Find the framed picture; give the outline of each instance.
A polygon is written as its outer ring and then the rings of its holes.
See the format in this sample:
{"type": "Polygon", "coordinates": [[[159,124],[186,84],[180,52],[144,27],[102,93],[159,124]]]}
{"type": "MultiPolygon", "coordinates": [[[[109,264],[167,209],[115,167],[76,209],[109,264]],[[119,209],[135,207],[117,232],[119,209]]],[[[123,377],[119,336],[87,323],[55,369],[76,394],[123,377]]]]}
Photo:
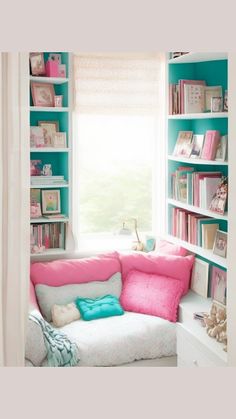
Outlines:
{"type": "Polygon", "coordinates": [[[61,54],[57,53],[50,53],[49,56],[49,60],[56,61],[57,61],[60,66],[61,62],[61,54]]]}
{"type": "Polygon", "coordinates": [[[55,95],[54,98],[54,106],[57,107],[62,107],[63,95],[55,95]]]}
{"type": "Polygon", "coordinates": [[[30,147],[44,147],[44,141],[43,128],[38,126],[31,126],[30,129],[30,147]]]}
{"type": "Polygon", "coordinates": [[[31,88],[33,103],[34,106],[43,107],[54,107],[54,95],[55,97],[54,85],[52,84],[43,83],[31,82],[31,88]]]}
{"type": "Polygon", "coordinates": [[[67,147],[66,140],[66,133],[64,132],[56,132],[53,134],[52,141],[52,147],[59,148],[65,148],[67,147]]]}
{"type": "Polygon", "coordinates": [[[53,137],[55,133],[59,130],[59,122],[57,121],[40,121],[38,122],[39,126],[43,129],[44,142],[46,147],[52,147],[53,145],[53,137]]]}
{"type": "Polygon", "coordinates": [[[227,177],[222,177],[222,178],[220,181],[216,191],[214,195],[210,204],[210,208],[209,209],[214,212],[216,212],[220,214],[224,214],[227,199],[228,187],[228,182],[227,177]]]}
{"type": "Polygon", "coordinates": [[[227,278],[227,272],[221,269],[214,266],[213,265],[211,272],[211,298],[223,304],[226,304],[226,298],[227,278]]]}
{"type": "Polygon", "coordinates": [[[43,214],[56,214],[61,212],[60,195],[60,190],[55,190],[57,189],[53,190],[42,190],[42,210],[43,214]]]}
{"type": "Polygon", "coordinates": [[[209,269],[209,265],[208,263],[197,258],[196,257],[192,273],[191,280],[191,289],[198,294],[206,298],[207,298],[208,294],[208,287],[209,269]]]}
{"type": "Polygon", "coordinates": [[[200,158],[204,142],[204,135],[193,135],[192,145],[192,149],[191,153],[190,158],[200,158]]]}
{"type": "Polygon", "coordinates": [[[227,158],[227,153],[228,137],[227,135],[223,135],[220,140],[216,151],[216,155],[215,160],[218,161],[225,161],[227,158]]]}
{"type": "Polygon", "coordinates": [[[211,111],[211,99],[214,97],[222,97],[222,86],[205,86],[205,111],[211,111]]]}
{"type": "Polygon", "coordinates": [[[211,97],[211,112],[222,112],[223,106],[223,98],[220,96],[216,97],[211,97]]]}
{"type": "Polygon", "coordinates": [[[178,136],[173,153],[174,156],[180,156],[188,158],[190,156],[192,149],[192,141],[193,131],[179,131],[178,136]]]}
{"type": "Polygon", "coordinates": [[[42,214],[41,209],[41,204],[40,189],[31,189],[30,192],[30,217],[32,218],[36,218],[41,217],[42,214]]]}
{"type": "Polygon", "coordinates": [[[30,58],[31,74],[35,76],[45,75],[46,73],[45,63],[44,58],[44,54],[39,52],[33,52],[35,53],[30,53],[30,58]]]}
{"type": "Polygon", "coordinates": [[[213,253],[222,257],[226,258],[227,252],[227,233],[223,231],[219,230],[217,230],[215,240],[213,249],[213,253]]]}
{"type": "Polygon", "coordinates": [[[65,78],[66,76],[66,65],[64,64],[59,64],[59,77],[61,77],[65,78]]]}
{"type": "Polygon", "coordinates": [[[228,111],[228,92],[227,89],[224,93],[224,98],[223,109],[224,111],[228,111]]]}

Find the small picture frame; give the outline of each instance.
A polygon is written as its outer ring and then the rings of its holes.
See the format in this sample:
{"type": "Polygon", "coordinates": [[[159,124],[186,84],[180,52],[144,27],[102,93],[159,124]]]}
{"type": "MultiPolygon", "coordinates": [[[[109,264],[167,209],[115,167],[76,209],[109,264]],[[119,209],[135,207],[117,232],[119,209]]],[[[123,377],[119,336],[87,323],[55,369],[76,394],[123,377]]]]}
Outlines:
{"type": "Polygon", "coordinates": [[[39,121],[38,123],[39,125],[43,130],[44,141],[45,147],[50,147],[54,146],[52,145],[53,139],[52,141],[53,136],[59,129],[59,122],[57,121],[39,121]]]}
{"type": "Polygon", "coordinates": [[[44,76],[46,73],[45,63],[44,58],[44,54],[40,52],[33,52],[35,53],[30,53],[29,57],[30,59],[31,74],[34,76],[44,76]]]}
{"type": "Polygon", "coordinates": [[[66,76],[66,65],[64,64],[59,64],[59,77],[65,78],[66,76]]]}
{"type": "Polygon", "coordinates": [[[216,96],[218,97],[211,97],[211,112],[222,112],[223,108],[223,98],[220,96],[216,96]]]}
{"type": "Polygon", "coordinates": [[[55,95],[54,98],[54,106],[57,107],[62,107],[63,95],[55,95]]]}
{"type": "Polygon", "coordinates": [[[227,272],[215,266],[212,266],[211,275],[211,298],[223,304],[226,304],[226,299],[227,279],[227,272]]]}
{"type": "Polygon", "coordinates": [[[56,214],[61,212],[60,194],[60,190],[54,189],[52,190],[42,190],[42,213],[45,214],[56,214]]]}
{"type": "Polygon", "coordinates": [[[31,126],[30,129],[30,147],[35,148],[45,147],[44,146],[44,141],[43,128],[38,126],[31,126]]]}
{"type": "Polygon", "coordinates": [[[61,54],[57,53],[50,53],[49,56],[49,60],[56,61],[57,61],[60,66],[61,62],[61,54]]]}
{"type": "Polygon", "coordinates": [[[66,138],[66,132],[56,132],[53,134],[52,141],[52,147],[59,148],[65,148],[67,147],[66,138]]]}
{"type": "Polygon", "coordinates": [[[209,263],[206,262],[197,258],[195,258],[195,260],[191,278],[191,289],[198,294],[205,298],[209,297],[208,296],[208,291],[209,271],[209,263]]]}
{"type": "Polygon", "coordinates": [[[213,253],[224,258],[226,258],[227,254],[227,232],[221,231],[222,230],[217,230],[213,249],[213,253]]]}
{"type": "Polygon", "coordinates": [[[224,95],[223,110],[223,111],[227,112],[228,110],[228,92],[229,91],[225,90],[224,95]]]}
{"type": "Polygon", "coordinates": [[[55,97],[54,85],[52,84],[45,83],[31,82],[31,89],[32,95],[33,105],[39,107],[54,107],[54,95],[55,97]]]}
{"type": "Polygon", "coordinates": [[[227,200],[228,190],[228,178],[223,176],[220,181],[216,191],[211,201],[209,210],[220,214],[222,215],[224,214],[227,200]]]}
{"type": "Polygon", "coordinates": [[[228,139],[228,135],[223,135],[225,136],[222,136],[217,147],[215,160],[218,161],[226,161],[227,157],[227,151],[228,139]]]}

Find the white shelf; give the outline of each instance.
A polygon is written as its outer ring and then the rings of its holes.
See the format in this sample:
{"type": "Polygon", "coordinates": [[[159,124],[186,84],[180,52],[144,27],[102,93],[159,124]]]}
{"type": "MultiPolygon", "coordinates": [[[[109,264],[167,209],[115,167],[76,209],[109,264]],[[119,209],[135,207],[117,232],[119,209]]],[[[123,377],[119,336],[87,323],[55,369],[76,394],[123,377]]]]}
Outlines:
{"type": "Polygon", "coordinates": [[[55,249],[48,249],[44,251],[41,253],[31,253],[31,258],[38,257],[36,258],[40,257],[42,258],[48,256],[54,256],[61,255],[66,253],[66,251],[65,249],[57,248],[55,249]]]}
{"type": "Polygon", "coordinates": [[[54,219],[50,219],[42,217],[38,217],[40,218],[34,218],[32,219],[31,217],[30,222],[32,224],[45,223],[49,223],[64,222],[64,223],[69,221],[69,219],[67,217],[63,218],[57,218],[55,217],[54,219]]]}
{"type": "Polygon", "coordinates": [[[191,158],[186,158],[169,155],[168,156],[168,160],[173,161],[192,164],[197,165],[211,165],[224,166],[228,166],[228,162],[226,161],[207,160],[191,158]]]}
{"type": "Polygon", "coordinates": [[[46,77],[30,76],[30,81],[36,82],[40,82],[49,84],[51,84],[49,83],[58,85],[66,83],[70,80],[68,78],[52,77],[46,77]]]}
{"type": "Polygon", "coordinates": [[[47,185],[43,184],[42,186],[42,184],[32,185],[31,183],[30,188],[33,189],[45,189],[62,188],[68,188],[69,184],[68,183],[66,184],[51,184],[47,185]]]}
{"type": "Polygon", "coordinates": [[[43,153],[51,152],[55,153],[56,152],[69,152],[69,148],[58,148],[54,147],[56,148],[50,147],[38,147],[36,148],[32,148],[31,147],[30,152],[45,152],[43,153]]]}
{"type": "Polygon", "coordinates": [[[69,110],[69,108],[67,107],[44,107],[30,106],[30,111],[33,112],[68,112],[69,110]]]}
{"type": "Polygon", "coordinates": [[[167,200],[168,204],[169,204],[186,210],[192,212],[217,219],[228,221],[228,215],[226,214],[222,215],[215,212],[191,205],[184,203],[170,198],[167,200]]]}
{"type": "Polygon", "coordinates": [[[168,119],[171,120],[173,119],[178,120],[200,119],[213,119],[224,118],[228,118],[228,112],[206,112],[204,113],[198,113],[182,114],[168,115],[168,119]]]}
{"type": "Polygon", "coordinates": [[[191,63],[200,62],[211,61],[222,60],[226,60],[228,57],[227,53],[221,52],[190,52],[188,53],[183,55],[179,57],[172,59],[169,60],[169,64],[174,64],[191,63]]]}
{"type": "Polygon", "coordinates": [[[171,235],[166,235],[165,239],[170,242],[178,245],[185,248],[191,252],[200,256],[204,258],[209,261],[213,262],[222,267],[227,268],[227,259],[214,254],[211,250],[205,249],[187,242],[180,239],[171,235]]]}

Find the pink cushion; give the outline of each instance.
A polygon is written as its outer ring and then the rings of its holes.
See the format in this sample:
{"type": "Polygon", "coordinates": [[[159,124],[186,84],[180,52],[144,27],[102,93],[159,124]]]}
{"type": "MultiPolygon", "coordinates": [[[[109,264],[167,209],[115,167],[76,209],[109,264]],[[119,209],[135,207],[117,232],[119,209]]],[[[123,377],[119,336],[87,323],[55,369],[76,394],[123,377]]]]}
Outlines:
{"type": "Polygon", "coordinates": [[[118,253],[114,252],[113,253],[90,258],[63,260],[57,260],[49,262],[39,262],[31,264],[30,278],[34,285],[41,284],[52,286],[60,286],[70,284],[76,284],[95,281],[104,281],[111,277],[115,273],[121,271],[121,267],[118,253]]]}
{"type": "Polygon", "coordinates": [[[134,270],[129,272],[123,286],[122,292],[120,300],[122,306],[125,311],[129,311],[161,317],[172,322],[176,322],[179,302],[183,292],[183,285],[179,280],[170,278],[165,276],[144,273],[139,271],[134,270]]]}
{"type": "Polygon", "coordinates": [[[164,240],[162,240],[156,243],[155,251],[152,252],[152,254],[157,253],[167,254],[179,256],[187,256],[188,252],[186,249],[178,245],[176,245],[172,243],[170,243],[164,240]]]}
{"type": "Polygon", "coordinates": [[[128,254],[120,254],[120,258],[122,270],[122,277],[124,282],[128,274],[131,270],[137,270],[145,273],[149,273],[167,276],[178,280],[182,282],[185,295],[188,291],[192,266],[195,257],[191,255],[184,257],[172,255],[168,255],[144,253],[133,252],[128,254]]]}

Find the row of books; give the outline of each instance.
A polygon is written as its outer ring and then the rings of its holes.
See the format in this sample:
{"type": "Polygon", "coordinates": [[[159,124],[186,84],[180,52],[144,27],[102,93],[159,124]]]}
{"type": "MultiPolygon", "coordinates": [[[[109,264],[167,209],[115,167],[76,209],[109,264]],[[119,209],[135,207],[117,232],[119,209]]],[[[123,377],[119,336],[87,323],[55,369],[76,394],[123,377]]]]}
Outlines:
{"type": "Polygon", "coordinates": [[[66,223],[51,223],[49,224],[37,224],[31,225],[31,250],[36,246],[41,249],[41,248],[48,249],[54,248],[58,248],[65,249],[66,223]]]}
{"type": "MultiPolygon", "coordinates": [[[[200,113],[212,111],[212,98],[223,98],[223,94],[222,86],[206,86],[205,80],[197,80],[179,79],[178,83],[174,83],[169,85],[169,115],[177,114],[200,113]]],[[[218,111],[223,111],[223,106],[222,109],[218,109],[218,111]]],[[[223,105],[223,99],[222,100],[222,107],[223,105]]]]}
{"type": "Polygon", "coordinates": [[[174,207],[172,210],[172,235],[190,243],[201,247],[207,249],[213,249],[214,244],[217,230],[219,230],[220,225],[218,220],[207,217],[201,216],[203,215],[193,213],[174,207]]]}
{"type": "Polygon", "coordinates": [[[226,177],[222,176],[222,173],[218,171],[210,172],[194,171],[194,167],[186,167],[180,166],[172,175],[172,198],[178,201],[191,205],[222,214],[225,212],[227,201],[228,185],[228,181],[226,177]]]}
{"type": "Polygon", "coordinates": [[[173,156],[188,158],[200,158],[206,160],[214,160],[225,161],[227,157],[227,149],[228,137],[227,135],[221,136],[220,131],[216,130],[207,130],[205,134],[194,135],[193,131],[179,131],[173,153],[173,156]]]}
{"type": "Polygon", "coordinates": [[[42,185],[66,185],[67,183],[67,182],[62,174],[61,176],[31,176],[31,185],[35,186],[42,185]]]}

